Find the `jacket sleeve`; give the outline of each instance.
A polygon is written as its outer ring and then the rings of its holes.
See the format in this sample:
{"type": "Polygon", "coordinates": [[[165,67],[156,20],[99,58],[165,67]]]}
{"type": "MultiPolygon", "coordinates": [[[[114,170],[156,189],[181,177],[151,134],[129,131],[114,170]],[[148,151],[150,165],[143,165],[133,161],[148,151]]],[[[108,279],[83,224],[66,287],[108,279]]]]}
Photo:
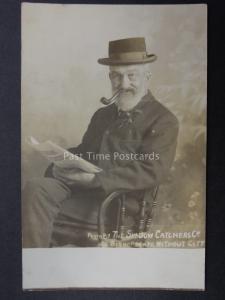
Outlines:
{"type": "MultiPolygon", "coordinates": [[[[89,146],[92,142],[93,138],[95,135],[92,130],[98,127],[95,124],[99,114],[97,113],[101,110],[99,109],[100,110],[96,111],[92,117],[87,129],[82,139],[82,141],[77,147],[73,147],[68,149],[67,150],[74,154],[78,154],[82,153],[85,154],[85,149],[89,149],[89,146]]],[[[45,177],[53,177],[52,171],[53,165],[53,163],[51,163],[46,170],[44,174],[45,177]]]]}
{"type": "Polygon", "coordinates": [[[100,182],[102,187],[107,195],[114,191],[128,191],[148,189],[158,185],[163,182],[168,175],[171,166],[175,156],[178,131],[178,120],[174,117],[163,117],[153,126],[155,127],[148,130],[143,138],[143,143],[138,153],[145,154],[149,154],[153,152],[157,153],[159,155],[159,159],[152,160],[148,159],[142,160],[134,160],[130,161],[124,166],[116,166],[110,169],[97,174],[98,179],[100,182]]]}

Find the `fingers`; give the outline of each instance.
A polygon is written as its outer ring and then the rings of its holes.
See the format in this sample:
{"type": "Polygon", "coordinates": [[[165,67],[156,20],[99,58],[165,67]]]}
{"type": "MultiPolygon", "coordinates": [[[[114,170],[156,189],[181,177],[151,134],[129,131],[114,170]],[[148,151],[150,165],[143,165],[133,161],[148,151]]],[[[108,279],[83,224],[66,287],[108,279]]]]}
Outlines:
{"type": "Polygon", "coordinates": [[[60,180],[65,181],[66,178],[67,180],[66,175],[66,174],[63,170],[63,169],[56,166],[54,166],[52,171],[53,175],[55,178],[60,180]]]}
{"type": "Polygon", "coordinates": [[[59,180],[68,185],[75,185],[76,182],[73,180],[71,180],[64,175],[65,176],[61,175],[61,173],[57,171],[56,170],[54,174],[53,174],[56,179],[59,180]]]}
{"type": "Polygon", "coordinates": [[[91,173],[87,173],[79,170],[77,168],[76,170],[72,169],[65,169],[55,166],[54,166],[52,171],[53,175],[56,179],[60,180],[65,183],[69,185],[86,185],[90,184],[93,180],[95,175],[91,173]]]}
{"type": "Polygon", "coordinates": [[[83,173],[83,171],[82,171],[77,168],[63,168],[59,167],[56,165],[54,165],[53,169],[59,174],[72,174],[79,173],[83,173]]]}

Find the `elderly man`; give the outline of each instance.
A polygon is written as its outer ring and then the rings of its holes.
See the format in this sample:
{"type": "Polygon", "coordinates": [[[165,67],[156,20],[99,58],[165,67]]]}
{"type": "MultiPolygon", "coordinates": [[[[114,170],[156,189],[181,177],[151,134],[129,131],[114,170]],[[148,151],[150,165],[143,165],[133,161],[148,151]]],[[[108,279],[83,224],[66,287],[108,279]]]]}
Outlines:
{"type": "MultiPolygon", "coordinates": [[[[111,81],[113,94],[119,91],[115,103],[111,104],[96,111],[92,118],[80,145],[69,150],[73,153],[81,153],[84,158],[98,165],[103,170],[95,175],[76,170],[67,170],[51,165],[47,170],[44,178],[30,180],[26,185],[23,194],[23,247],[49,247],[54,239],[59,241],[58,245],[71,244],[88,245],[82,235],[84,231],[92,231],[96,229],[97,220],[99,207],[105,197],[115,191],[129,191],[129,196],[126,200],[127,215],[126,226],[134,226],[139,209],[138,202],[147,190],[152,189],[162,183],[166,178],[174,158],[178,131],[178,123],[176,118],[172,113],[156,100],[148,89],[150,75],[149,70],[149,64],[157,58],[154,54],[147,54],[144,38],[130,38],[109,42],[109,57],[97,60],[101,64],[109,66],[109,76],[111,81]],[[107,159],[95,159],[97,154],[107,155],[107,159]]],[[[111,206],[106,223],[110,224],[115,215],[116,206],[111,206]]]]}

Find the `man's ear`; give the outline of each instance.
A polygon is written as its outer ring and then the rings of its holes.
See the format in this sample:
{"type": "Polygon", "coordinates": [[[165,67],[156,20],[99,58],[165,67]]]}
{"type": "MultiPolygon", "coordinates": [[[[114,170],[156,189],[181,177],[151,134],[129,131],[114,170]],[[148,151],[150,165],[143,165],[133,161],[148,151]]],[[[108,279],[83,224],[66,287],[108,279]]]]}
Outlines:
{"type": "Polygon", "coordinates": [[[152,75],[150,71],[146,71],[146,76],[147,80],[150,80],[151,76],[152,75]]]}
{"type": "Polygon", "coordinates": [[[147,64],[144,66],[145,70],[145,75],[147,80],[150,80],[152,74],[151,74],[150,70],[150,66],[151,65],[147,64]]]}

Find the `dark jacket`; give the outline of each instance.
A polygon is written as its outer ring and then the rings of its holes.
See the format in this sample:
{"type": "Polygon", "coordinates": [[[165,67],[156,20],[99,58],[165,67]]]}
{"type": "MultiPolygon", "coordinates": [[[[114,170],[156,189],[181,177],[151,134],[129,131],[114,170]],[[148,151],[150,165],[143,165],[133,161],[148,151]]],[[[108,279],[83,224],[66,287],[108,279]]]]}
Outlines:
{"type": "MultiPolygon", "coordinates": [[[[108,154],[108,159],[91,160],[104,170],[96,175],[99,180],[105,196],[114,191],[128,191],[141,194],[140,192],[154,187],[161,184],[167,177],[175,155],[178,131],[178,122],[175,116],[171,112],[155,99],[149,91],[133,109],[127,114],[118,112],[117,106],[113,104],[109,106],[101,108],[95,112],[79,147],[69,149],[73,153],[82,153],[85,159],[90,160],[88,156],[88,152],[104,154],[105,158],[108,154]],[[131,153],[140,155],[133,158],[131,157],[131,153]],[[123,153],[122,157],[118,156],[123,153]]],[[[90,208],[88,200],[82,202],[81,206],[83,206],[82,212],[90,208]]],[[[96,218],[99,202],[98,200],[94,214],[94,218],[96,218]]],[[[93,200],[94,191],[92,193],[91,206],[93,210],[94,198],[93,200]]],[[[51,176],[51,167],[46,172],[46,176],[51,176]]],[[[85,213],[85,220],[89,219],[85,213]]],[[[90,217],[90,223],[94,219],[90,217]]]]}

